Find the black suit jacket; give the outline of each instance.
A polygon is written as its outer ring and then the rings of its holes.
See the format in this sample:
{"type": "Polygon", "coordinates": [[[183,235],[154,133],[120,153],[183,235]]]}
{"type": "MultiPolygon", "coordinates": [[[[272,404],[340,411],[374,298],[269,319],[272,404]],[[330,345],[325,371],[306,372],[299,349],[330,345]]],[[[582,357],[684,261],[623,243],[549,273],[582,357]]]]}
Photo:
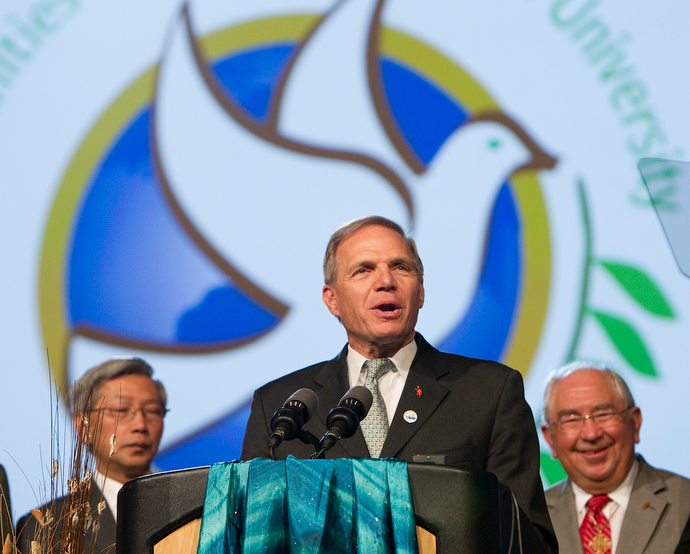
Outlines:
{"type": "MultiPolygon", "coordinates": [[[[89,542],[93,536],[90,532],[84,538],[84,553],[93,554],[115,554],[116,528],[116,522],[111,509],[107,506],[100,516],[100,528],[96,534],[95,549],[89,549],[89,542]]],[[[23,554],[29,554],[31,541],[36,537],[37,523],[36,519],[29,513],[22,517],[17,523],[16,532],[18,549],[23,554]]],[[[92,512],[96,512],[98,504],[101,500],[101,490],[94,485],[91,490],[89,501],[92,512]]],[[[64,496],[54,500],[53,509],[55,514],[61,514],[68,497],[64,496]]],[[[59,530],[56,537],[59,537],[59,530]]],[[[41,507],[43,512],[45,507],[41,507]]]]}
{"type": "Polygon", "coordinates": [[[13,530],[11,523],[12,521],[11,516],[12,512],[9,494],[9,487],[6,474],[3,466],[0,463],[0,544],[4,544],[6,538],[9,533],[11,537],[13,530]]]}
{"type": "MultiPolygon", "coordinates": [[[[550,552],[557,552],[557,543],[548,513],[539,472],[540,458],[536,427],[530,407],[525,401],[522,379],[518,372],[498,363],[439,352],[420,335],[416,334],[418,349],[381,453],[381,458],[394,458],[411,462],[415,455],[444,454],[446,465],[468,470],[493,472],[501,482],[512,490],[520,506],[540,533],[550,552]],[[416,413],[416,421],[409,423],[402,416],[409,411],[416,413]],[[417,386],[422,392],[421,396],[417,394],[417,386]]],[[[287,375],[262,387],[255,392],[243,446],[241,458],[247,460],[259,457],[269,458],[268,442],[272,415],[292,393],[301,388],[312,388],[319,398],[319,406],[305,429],[320,437],[325,433],[327,415],[349,388],[346,346],[337,357],[287,375]]],[[[368,458],[369,454],[363,435],[359,428],[353,437],[340,441],[326,454],[327,458],[368,458]]],[[[314,448],[297,440],[280,444],[275,453],[277,458],[284,459],[290,454],[306,460],[313,454],[314,448]]]]}

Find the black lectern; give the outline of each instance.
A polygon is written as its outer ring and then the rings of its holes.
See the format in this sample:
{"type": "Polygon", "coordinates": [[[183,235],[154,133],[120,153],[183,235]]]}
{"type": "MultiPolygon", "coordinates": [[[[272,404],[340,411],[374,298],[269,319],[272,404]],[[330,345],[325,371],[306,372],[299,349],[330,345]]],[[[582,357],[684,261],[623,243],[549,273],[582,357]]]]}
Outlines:
{"type": "MultiPolygon", "coordinates": [[[[509,490],[498,482],[494,475],[486,472],[475,473],[436,465],[408,463],[408,472],[421,554],[510,554],[522,552],[533,554],[545,552],[541,540],[524,514],[517,506],[509,490]]],[[[140,477],[125,484],[118,495],[117,554],[196,554],[208,474],[208,467],[140,477]]]]}

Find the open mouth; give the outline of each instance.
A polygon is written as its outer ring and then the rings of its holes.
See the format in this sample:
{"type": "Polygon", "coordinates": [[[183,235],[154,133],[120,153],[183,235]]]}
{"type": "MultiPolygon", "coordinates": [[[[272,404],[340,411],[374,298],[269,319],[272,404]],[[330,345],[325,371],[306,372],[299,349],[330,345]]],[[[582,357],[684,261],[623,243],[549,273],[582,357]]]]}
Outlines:
{"type": "Polygon", "coordinates": [[[375,309],[382,312],[387,313],[391,313],[397,311],[400,307],[396,304],[391,302],[389,303],[382,303],[376,306],[375,309]]]}
{"type": "Polygon", "coordinates": [[[608,448],[609,447],[604,447],[594,450],[592,450],[580,451],[580,453],[587,457],[595,457],[605,453],[608,448]]]}

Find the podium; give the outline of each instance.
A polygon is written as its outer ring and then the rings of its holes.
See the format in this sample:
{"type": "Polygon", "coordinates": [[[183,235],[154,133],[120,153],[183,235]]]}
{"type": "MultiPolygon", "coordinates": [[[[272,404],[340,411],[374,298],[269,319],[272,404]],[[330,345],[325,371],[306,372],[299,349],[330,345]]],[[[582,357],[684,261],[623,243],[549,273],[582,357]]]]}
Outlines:
{"type": "MultiPolygon", "coordinates": [[[[543,543],[527,518],[518,507],[509,490],[498,482],[493,474],[485,472],[471,472],[434,465],[409,463],[407,469],[413,505],[420,554],[427,554],[505,554],[528,552],[535,554],[546,552],[543,543]]],[[[205,467],[157,474],[134,479],[123,486],[118,496],[117,554],[196,554],[209,470],[205,467]]]]}

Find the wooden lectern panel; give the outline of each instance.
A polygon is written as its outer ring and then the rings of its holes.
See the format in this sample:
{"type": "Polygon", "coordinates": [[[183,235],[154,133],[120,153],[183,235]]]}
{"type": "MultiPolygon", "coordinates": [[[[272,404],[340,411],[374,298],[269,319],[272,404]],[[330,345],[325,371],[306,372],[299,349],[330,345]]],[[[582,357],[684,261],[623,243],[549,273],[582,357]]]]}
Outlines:
{"type": "Polygon", "coordinates": [[[154,545],[154,554],[196,554],[198,547],[202,518],[197,518],[171,533],[154,545]]]}
{"type": "MultiPolygon", "coordinates": [[[[201,518],[197,518],[171,533],[154,545],[154,554],[196,554],[197,550],[201,524],[201,518]]],[[[419,554],[436,554],[436,537],[424,528],[417,526],[417,535],[419,550],[419,554]]]]}
{"type": "Polygon", "coordinates": [[[419,554],[436,554],[437,551],[436,546],[436,536],[427,530],[419,526],[416,525],[419,554]]]}

